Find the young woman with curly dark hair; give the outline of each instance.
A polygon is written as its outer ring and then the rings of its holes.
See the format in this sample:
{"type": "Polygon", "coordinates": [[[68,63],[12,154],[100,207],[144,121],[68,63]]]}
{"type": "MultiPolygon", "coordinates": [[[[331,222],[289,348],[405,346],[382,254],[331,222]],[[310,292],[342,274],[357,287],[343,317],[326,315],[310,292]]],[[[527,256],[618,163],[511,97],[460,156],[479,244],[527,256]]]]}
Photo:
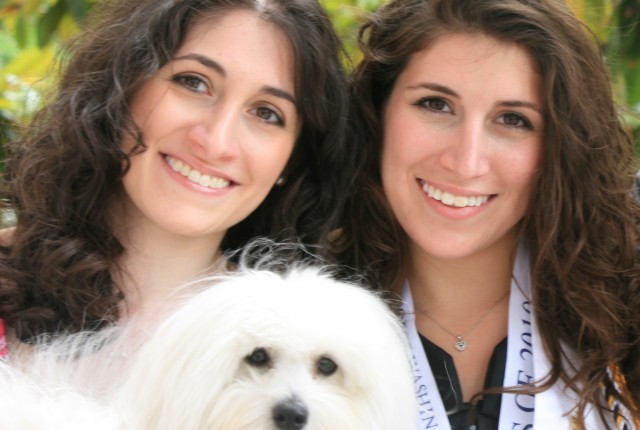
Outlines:
{"type": "Polygon", "coordinates": [[[595,41],[562,1],[552,0],[395,0],[382,7],[360,30],[364,58],[355,71],[353,95],[368,156],[357,183],[341,238],[345,244],[343,262],[366,271],[371,282],[384,292],[402,298],[403,316],[413,351],[417,398],[422,406],[418,428],[493,429],[570,428],[634,428],[640,419],[640,265],[638,258],[640,208],[632,193],[637,164],[630,138],[623,130],[604,64],[595,41]]]}
{"type": "Polygon", "coordinates": [[[319,3],[308,0],[123,0],[99,5],[91,26],[74,42],[58,87],[50,103],[37,115],[23,137],[10,148],[2,194],[3,209],[16,212],[17,226],[4,232],[0,256],[0,314],[12,339],[25,342],[41,334],[99,329],[123,317],[156,311],[173,287],[211,269],[225,252],[239,248],[255,237],[296,240],[310,246],[322,245],[334,225],[348,179],[347,175],[326,173],[350,171],[352,152],[347,150],[345,136],[348,102],[340,42],[319,3]]]}

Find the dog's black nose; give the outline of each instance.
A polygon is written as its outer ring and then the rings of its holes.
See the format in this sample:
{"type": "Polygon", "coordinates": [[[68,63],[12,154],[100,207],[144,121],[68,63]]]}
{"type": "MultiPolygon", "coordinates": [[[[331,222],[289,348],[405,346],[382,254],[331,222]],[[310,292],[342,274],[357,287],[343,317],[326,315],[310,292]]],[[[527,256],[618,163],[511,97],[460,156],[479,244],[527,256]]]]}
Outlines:
{"type": "Polygon", "coordinates": [[[272,413],[273,420],[277,428],[283,430],[298,430],[303,429],[306,425],[308,417],[308,411],[305,405],[298,401],[294,400],[285,400],[280,402],[273,408],[272,413]]]}

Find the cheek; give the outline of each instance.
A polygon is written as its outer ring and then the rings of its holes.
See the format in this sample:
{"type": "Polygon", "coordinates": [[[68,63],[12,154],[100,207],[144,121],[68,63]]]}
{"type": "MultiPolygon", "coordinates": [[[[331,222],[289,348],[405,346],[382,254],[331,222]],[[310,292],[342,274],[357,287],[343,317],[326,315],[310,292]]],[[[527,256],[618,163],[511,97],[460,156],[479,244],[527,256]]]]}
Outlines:
{"type": "Polygon", "coordinates": [[[265,145],[248,153],[246,157],[251,169],[256,176],[260,176],[263,181],[271,186],[282,173],[288,162],[293,152],[294,142],[288,139],[272,145],[265,141],[265,145]]]}
{"type": "Polygon", "coordinates": [[[541,164],[541,145],[535,145],[527,151],[522,151],[509,159],[504,160],[502,164],[505,168],[503,180],[508,184],[512,184],[513,192],[518,195],[521,202],[520,206],[525,210],[531,200],[531,196],[534,184],[538,175],[541,164]]]}
{"type": "Polygon", "coordinates": [[[296,142],[296,138],[294,137],[287,142],[280,150],[275,153],[273,163],[276,176],[279,176],[287,165],[291,158],[295,148],[296,142]]]}
{"type": "Polygon", "coordinates": [[[189,106],[178,102],[176,98],[168,91],[168,84],[156,77],[141,88],[132,101],[131,110],[132,119],[142,132],[146,142],[148,140],[152,141],[168,134],[174,129],[179,128],[193,121],[195,117],[194,112],[189,110],[189,106]]]}
{"type": "Polygon", "coordinates": [[[542,143],[536,142],[529,147],[519,158],[518,162],[513,164],[516,165],[520,175],[520,180],[526,188],[530,188],[541,166],[542,150],[542,143]]]}
{"type": "Polygon", "coordinates": [[[380,161],[382,177],[384,182],[391,181],[395,178],[399,181],[412,181],[415,174],[419,171],[424,169],[426,164],[430,162],[431,156],[433,150],[424,135],[417,138],[413,132],[408,128],[402,129],[396,128],[385,133],[383,146],[380,161]]]}
{"type": "Polygon", "coordinates": [[[408,165],[409,161],[403,159],[405,156],[405,152],[399,139],[392,143],[387,141],[384,146],[381,157],[381,165],[380,170],[383,192],[393,212],[402,211],[401,208],[405,206],[411,189],[412,189],[410,170],[408,165]]]}
{"type": "Polygon", "coordinates": [[[127,194],[131,195],[133,193],[138,189],[144,188],[143,184],[147,184],[149,173],[153,170],[150,168],[151,156],[150,151],[146,150],[140,153],[129,157],[129,167],[122,179],[123,185],[127,194]]]}
{"type": "Polygon", "coordinates": [[[386,120],[386,125],[383,137],[383,142],[381,154],[381,167],[383,176],[387,176],[393,173],[398,173],[395,167],[399,167],[407,162],[407,156],[409,143],[407,137],[400,127],[397,126],[397,122],[393,120],[393,117],[386,120]]]}
{"type": "Polygon", "coordinates": [[[386,194],[388,199],[392,198],[393,191],[395,187],[392,185],[396,182],[395,178],[400,172],[399,163],[397,159],[397,147],[389,143],[385,143],[382,150],[380,164],[380,171],[383,189],[384,193],[386,194]]]}
{"type": "Polygon", "coordinates": [[[165,91],[162,90],[157,82],[158,78],[154,77],[140,88],[134,96],[131,103],[131,114],[134,121],[139,127],[143,127],[148,120],[155,107],[157,107],[159,104],[165,91]]]}
{"type": "Polygon", "coordinates": [[[413,109],[409,109],[397,103],[394,105],[390,105],[384,118],[385,128],[383,134],[382,164],[388,166],[396,166],[404,168],[419,164],[437,154],[447,142],[440,130],[425,122],[413,109]]]}

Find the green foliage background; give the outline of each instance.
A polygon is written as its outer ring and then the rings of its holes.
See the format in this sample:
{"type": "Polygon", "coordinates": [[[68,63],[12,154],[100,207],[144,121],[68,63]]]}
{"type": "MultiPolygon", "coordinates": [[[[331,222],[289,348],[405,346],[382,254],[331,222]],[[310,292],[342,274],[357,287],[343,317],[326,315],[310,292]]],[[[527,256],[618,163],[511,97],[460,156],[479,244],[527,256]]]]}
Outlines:
{"type": "MultiPolygon", "coordinates": [[[[56,73],[52,65],[57,51],[64,41],[78,33],[90,9],[98,0],[0,0],[0,152],[5,142],[13,138],[19,127],[27,123],[36,108],[42,103],[43,95],[55,80],[56,73]]],[[[624,116],[630,130],[635,136],[640,153],[640,0],[566,0],[580,18],[589,26],[601,41],[610,69],[613,87],[619,102],[624,108],[624,116]]],[[[357,29],[362,18],[379,7],[384,0],[321,0],[329,12],[353,62],[357,64],[359,53],[356,44],[357,29]]]]}

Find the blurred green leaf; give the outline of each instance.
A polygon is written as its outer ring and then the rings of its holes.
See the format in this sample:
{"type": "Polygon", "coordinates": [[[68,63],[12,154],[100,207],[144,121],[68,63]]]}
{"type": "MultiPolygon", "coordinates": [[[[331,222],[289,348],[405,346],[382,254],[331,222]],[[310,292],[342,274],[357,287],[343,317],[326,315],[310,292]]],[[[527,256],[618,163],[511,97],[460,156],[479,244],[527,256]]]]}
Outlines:
{"type": "Polygon", "coordinates": [[[39,15],[43,14],[53,6],[58,0],[17,0],[22,6],[24,13],[28,15],[39,15]]]}
{"type": "Polygon", "coordinates": [[[15,38],[18,44],[21,49],[26,49],[28,41],[27,28],[26,22],[24,14],[20,13],[17,18],[16,22],[15,31],[15,38]]]}
{"type": "Polygon", "coordinates": [[[74,36],[79,32],[80,28],[78,21],[69,14],[65,14],[62,18],[58,26],[57,35],[60,40],[63,41],[70,38],[74,36]]]}
{"type": "Polygon", "coordinates": [[[89,6],[85,0],[65,0],[67,10],[68,10],[76,22],[82,22],[86,16],[89,9],[89,6]]]}
{"type": "Polygon", "coordinates": [[[15,75],[29,81],[40,79],[48,75],[54,58],[52,48],[41,50],[42,49],[31,48],[20,52],[3,70],[3,75],[15,75]]]}
{"type": "Polygon", "coordinates": [[[618,9],[618,18],[620,37],[619,62],[625,82],[626,92],[626,100],[629,105],[635,107],[640,114],[640,8],[640,4],[635,0],[625,0],[620,5],[618,9]]]}
{"type": "Polygon", "coordinates": [[[615,9],[614,4],[611,0],[583,0],[584,5],[582,7],[584,11],[584,17],[582,18],[584,21],[594,33],[600,41],[605,41],[608,39],[611,28],[609,26],[613,14],[615,9]]]}
{"type": "Polygon", "coordinates": [[[356,4],[358,8],[363,10],[365,11],[372,12],[376,10],[383,4],[383,0],[357,0],[356,4]]]}
{"type": "Polygon", "coordinates": [[[62,0],[58,0],[53,7],[48,10],[41,18],[38,23],[38,46],[41,47],[45,46],[50,41],[52,36],[57,30],[62,18],[67,11],[66,1],[62,0]]]}

